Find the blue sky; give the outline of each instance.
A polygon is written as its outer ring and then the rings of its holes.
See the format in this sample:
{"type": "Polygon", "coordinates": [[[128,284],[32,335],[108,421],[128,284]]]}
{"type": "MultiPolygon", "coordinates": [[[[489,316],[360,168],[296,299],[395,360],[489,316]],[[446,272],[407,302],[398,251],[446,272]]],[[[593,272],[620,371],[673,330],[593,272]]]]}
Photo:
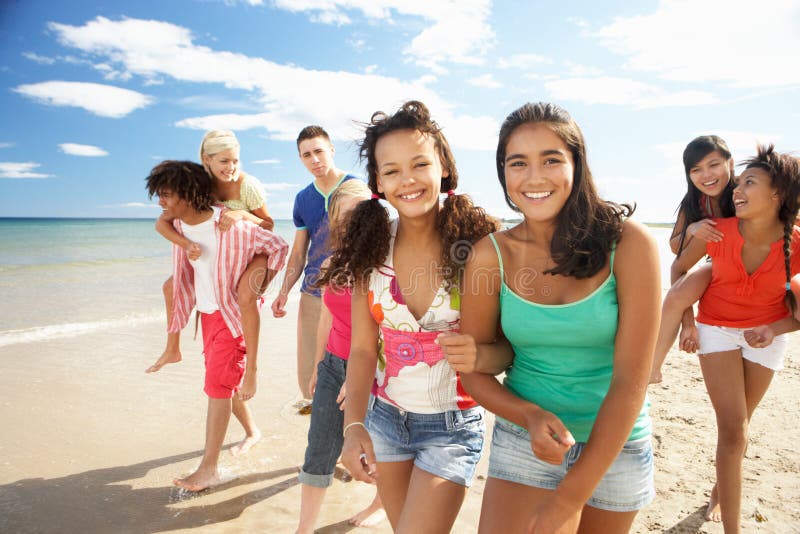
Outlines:
{"type": "Polygon", "coordinates": [[[335,140],[337,166],[363,174],[356,158],[357,121],[367,121],[375,110],[394,111],[403,100],[416,98],[428,104],[453,146],[461,177],[460,188],[496,215],[509,216],[494,171],[494,151],[498,127],[507,114],[526,101],[554,101],[569,110],[585,131],[591,168],[604,198],[638,204],[637,218],[644,221],[670,221],[685,189],[681,153],[686,143],[698,134],[715,133],[727,139],[738,160],[753,154],[756,141],[772,141],[783,151],[800,150],[800,0],[678,0],[530,2],[475,0],[139,0],[135,2],[26,0],[0,2],[0,216],[85,217],[155,217],[159,209],[144,195],[144,176],[161,159],[194,159],[205,129],[232,128],[241,140],[243,168],[263,182],[270,211],[279,218],[289,218],[293,196],[310,178],[297,158],[294,140],[301,127],[315,122],[327,128],[335,140]]]}

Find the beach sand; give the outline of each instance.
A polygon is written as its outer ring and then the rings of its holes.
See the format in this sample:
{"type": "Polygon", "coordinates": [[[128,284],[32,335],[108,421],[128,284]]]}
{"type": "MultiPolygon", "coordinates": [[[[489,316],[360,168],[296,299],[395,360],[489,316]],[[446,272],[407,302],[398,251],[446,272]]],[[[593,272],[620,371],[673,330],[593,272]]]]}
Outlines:
{"type": "MultiPolygon", "coordinates": [[[[189,328],[182,337],[184,360],[150,376],[142,372],[160,354],[164,337],[162,324],[151,323],[41,342],[0,347],[0,424],[0,532],[132,533],[176,531],[219,532],[294,532],[299,506],[298,468],[302,463],[309,417],[296,414],[297,391],[294,354],[296,301],[291,302],[288,317],[276,321],[267,311],[262,321],[258,392],[251,405],[264,437],[246,456],[235,457],[223,450],[222,465],[233,480],[198,495],[189,495],[171,486],[173,477],[190,472],[200,461],[204,438],[206,399],[202,391],[203,367],[199,340],[192,340],[189,328]]],[[[703,522],[703,513],[714,475],[715,424],[695,356],[672,352],[665,367],[665,383],[651,388],[658,497],[637,517],[633,532],[722,532],[721,525],[703,522]]],[[[777,375],[752,423],[750,445],[744,465],[743,532],[800,532],[800,468],[795,447],[800,440],[797,405],[800,388],[799,337],[793,337],[786,369],[777,375]]],[[[336,480],[329,491],[318,522],[319,532],[367,531],[349,526],[345,520],[371,501],[373,488],[364,484],[336,480]]],[[[476,532],[487,467],[487,449],[475,480],[452,532],[476,532]]],[[[244,437],[241,428],[232,417],[225,449],[244,437]]],[[[371,532],[391,532],[386,521],[371,532]]]]}

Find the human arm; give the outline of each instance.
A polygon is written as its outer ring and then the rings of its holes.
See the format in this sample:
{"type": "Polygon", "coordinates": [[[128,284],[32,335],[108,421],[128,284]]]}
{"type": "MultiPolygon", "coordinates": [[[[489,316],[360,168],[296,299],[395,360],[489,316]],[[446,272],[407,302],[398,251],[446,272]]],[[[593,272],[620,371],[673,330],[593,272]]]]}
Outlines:
{"type": "Polygon", "coordinates": [[[222,213],[220,220],[219,227],[221,231],[226,231],[234,224],[240,220],[247,220],[266,230],[272,230],[274,227],[274,221],[269,215],[264,204],[262,206],[252,211],[240,210],[227,210],[222,213]]]}
{"type": "Polygon", "coordinates": [[[744,331],[743,334],[745,339],[749,345],[755,348],[763,348],[769,346],[776,336],[800,329],[800,322],[792,316],[787,317],[766,325],[761,325],[744,331]]]}
{"type": "Polygon", "coordinates": [[[553,493],[547,497],[537,509],[537,516],[541,518],[571,510],[573,514],[578,514],[620,452],[629,435],[643,404],[654,352],[660,313],[660,272],[656,243],[643,226],[628,219],[624,224],[622,237],[618,245],[613,270],[617,282],[618,326],[614,345],[613,370],[608,392],[602,402],[586,445],[578,460],[553,493]]]}
{"type": "Polygon", "coordinates": [[[292,247],[287,264],[285,275],[278,294],[271,306],[274,317],[282,317],[286,315],[285,307],[289,292],[302,274],[306,261],[310,241],[307,228],[296,230],[292,247]]]}
{"type": "MultiPolygon", "coordinates": [[[[535,455],[544,461],[556,464],[560,463],[566,450],[574,444],[574,440],[561,421],[553,414],[511,393],[491,373],[474,372],[461,374],[462,384],[476,401],[492,412],[528,430],[531,436],[531,448],[535,455]]],[[[461,330],[464,335],[471,336],[480,348],[497,344],[497,337],[500,309],[501,276],[497,256],[491,241],[487,237],[475,245],[473,258],[467,263],[464,279],[464,289],[461,301],[461,330]]],[[[485,352],[485,356],[494,357],[494,361],[483,362],[479,367],[492,369],[507,368],[513,358],[513,351],[507,341],[503,340],[499,351],[485,352]]]]}
{"type": "Polygon", "coordinates": [[[171,242],[184,250],[190,260],[197,260],[201,254],[201,248],[198,244],[190,240],[178,232],[173,225],[174,219],[167,217],[162,213],[156,221],[155,227],[158,233],[171,242]]]}
{"type": "MultiPolygon", "coordinates": [[[[687,225],[683,245],[684,250],[695,237],[704,242],[720,242],[723,236],[722,232],[716,229],[716,223],[713,219],[705,218],[687,225]]],[[[682,231],[686,222],[686,218],[682,209],[679,213],[670,238],[670,248],[674,254],[678,254],[679,248],[681,244],[682,231]]]]}
{"type": "MultiPolygon", "coordinates": [[[[319,364],[324,358],[326,348],[333,321],[333,317],[330,311],[323,301],[320,310],[320,315],[317,330],[315,355],[313,369],[309,384],[309,391],[313,397],[317,379],[317,369],[319,364]]],[[[328,291],[327,287],[324,291],[328,291]]]]}
{"type": "Polygon", "coordinates": [[[351,318],[352,322],[351,348],[348,361],[345,385],[347,394],[343,425],[344,441],[341,455],[343,463],[356,480],[372,483],[377,475],[376,459],[370,437],[363,423],[366,418],[369,396],[374,379],[377,362],[378,328],[370,312],[368,297],[368,287],[366,281],[356,282],[353,289],[351,318]]]}

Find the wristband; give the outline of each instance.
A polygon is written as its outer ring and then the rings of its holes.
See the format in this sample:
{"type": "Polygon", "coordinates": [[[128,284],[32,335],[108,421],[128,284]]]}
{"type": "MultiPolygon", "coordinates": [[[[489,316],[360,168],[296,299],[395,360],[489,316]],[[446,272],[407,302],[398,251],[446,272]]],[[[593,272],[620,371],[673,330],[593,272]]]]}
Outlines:
{"type": "Polygon", "coordinates": [[[346,433],[351,427],[358,426],[364,427],[366,431],[366,427],[363,422],[357,421],[356,422],[352,422],[346,425],[343,430],[343,437],[346,437],[346,433]]]}

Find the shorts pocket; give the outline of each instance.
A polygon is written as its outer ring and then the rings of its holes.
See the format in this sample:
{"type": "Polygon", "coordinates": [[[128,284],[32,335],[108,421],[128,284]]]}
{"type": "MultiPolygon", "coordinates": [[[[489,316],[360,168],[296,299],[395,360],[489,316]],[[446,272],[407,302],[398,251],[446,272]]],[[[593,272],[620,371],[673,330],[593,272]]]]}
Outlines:
{"type": "Polygon", "coordinates": [[[652,447],[650,437],[629,441],[624,444],[620,454],[625,454],[637,456],[643,454],[652,447]]]}

